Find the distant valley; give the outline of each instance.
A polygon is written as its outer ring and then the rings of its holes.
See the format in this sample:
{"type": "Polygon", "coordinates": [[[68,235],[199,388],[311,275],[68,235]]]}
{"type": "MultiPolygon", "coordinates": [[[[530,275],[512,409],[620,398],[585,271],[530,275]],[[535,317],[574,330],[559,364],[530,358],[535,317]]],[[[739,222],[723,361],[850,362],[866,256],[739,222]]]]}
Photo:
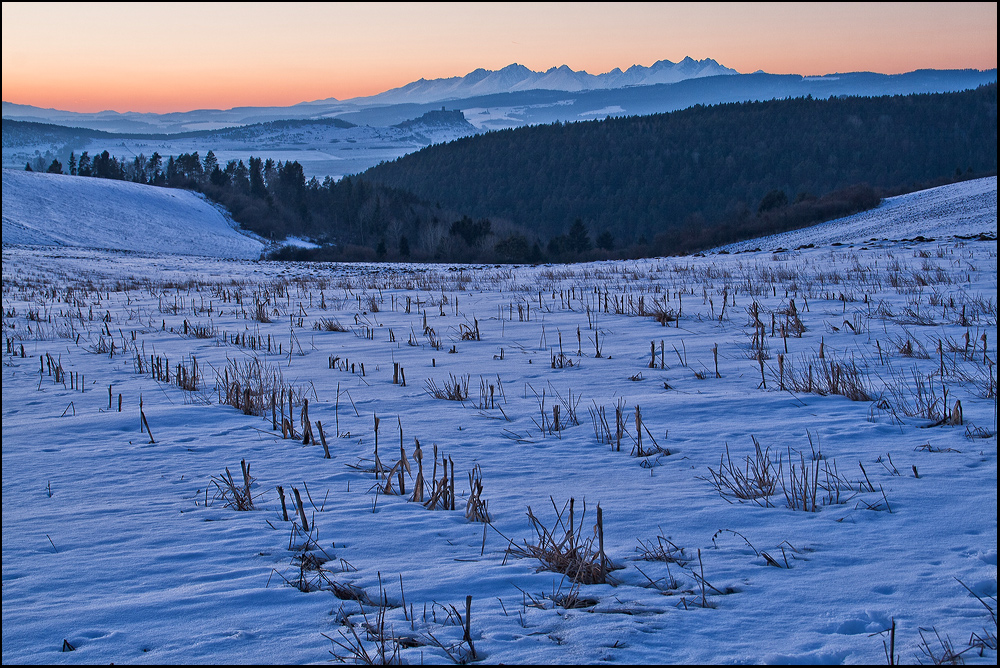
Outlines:
{"type": "Polygon", "coordinates": [[[898,75],[852,73],[810,77],[761,73],[739,74],[711,60],[697,61],[686,59],[677,64],[661,61],[648,68],[634,67],[594,76],[563,67],[537,73],[515,64],[497,71],[477,70],[463,77],[416,82],[371,97],[340,101],[331,98],[287,107],[242,108],[157,114],[105,112],[86,114],[46,109],[3,102],[3,167],[24,168],[25,163],[50,164],[53,158],[67,163],[70,152],[97,154],[106,150],[112,155],[130,159],[155,152],[165,156],[213,150],[220,161],[247,159],[252,155],[279,161],[298,160],[308,177],[336,179],[413,152],[426,146],[490,130],[534,125],[661,113],[701,105],[799,97],[872,96],[958,91],[996,82],[996,70],[924,70],[898,75]],[[9,121],[85,129],[100,132],[66,134],[59,130],[9,121]]]}

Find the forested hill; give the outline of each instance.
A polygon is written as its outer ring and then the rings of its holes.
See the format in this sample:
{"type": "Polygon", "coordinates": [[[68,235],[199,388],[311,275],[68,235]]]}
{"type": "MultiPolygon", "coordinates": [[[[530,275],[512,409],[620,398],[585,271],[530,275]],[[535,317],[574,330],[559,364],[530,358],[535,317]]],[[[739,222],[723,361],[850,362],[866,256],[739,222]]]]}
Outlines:
{"type": "Polygon", "coordinates": [[[412,192],[420,198],[479,217],[505,220],[535,231],[543,241],[566,233],[578,218],[593,237],[609,232],[618,248],[638,241],[649,243],[659,235],[658,252],[680,251],[728,237],[767,233],[762,224],[785,228],[809,221],[781,219],[777,211],[805,206],[836,191],[856,192],[863,183],[882,193],[896,193],[967,176],[997,173],[997,84],[963,92],[870,98],[793,99],[696,107],[672,113],[496,131],[430,147],[365,171],[359,178],[412,192]]]}

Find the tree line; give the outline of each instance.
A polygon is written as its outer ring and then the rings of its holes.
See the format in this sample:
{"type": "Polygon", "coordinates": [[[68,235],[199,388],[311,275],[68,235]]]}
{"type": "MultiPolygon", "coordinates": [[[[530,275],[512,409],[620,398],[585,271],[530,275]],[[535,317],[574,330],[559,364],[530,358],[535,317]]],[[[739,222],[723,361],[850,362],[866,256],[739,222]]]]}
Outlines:
{"type": "Polygon", "coordinates": [[[963,178],[997,173],[997,86],[993,84],[958,93],[818,99],[806,98],[700,106],[664,114],[498,130],[434,146],[366,170],[359,178],[413,192],[417,196],[466,211],[471,215],[509,218],[551,240],[567,233],[576,220],[582,220],[595,235],[610,234],[618,247],[654,245],[656,253],[687,251],[747,233],[770,234],[787,225],[811,224],[828,215],[868,204],[859,195],[866,188],[879,195],[892,194],[963,178]]]}
{"type": "MultiPolygon", "coordinates": [[[[240,225],[267,238],[304,237],[322,244],[319,249],[284,248],[275,256],[281,259],[479,262],[536,262],[605,259],[694,252],[721,244],[801,227],[875,207],[882,197],[956,180],[996,173],[996,84],[961,93],[819,100],[809,98],[700,107],[665,114],[497,131],[436,145],[341,180],[306,178],[301,164],[253,157],[220,163],[213,152],[117,159],[106,151],[96,156],[70,154],[68,173],[199,191],[227,208],[240,225]]],[[[65,165],[54,159],[46,171],[63,172],[65,165]]]]}

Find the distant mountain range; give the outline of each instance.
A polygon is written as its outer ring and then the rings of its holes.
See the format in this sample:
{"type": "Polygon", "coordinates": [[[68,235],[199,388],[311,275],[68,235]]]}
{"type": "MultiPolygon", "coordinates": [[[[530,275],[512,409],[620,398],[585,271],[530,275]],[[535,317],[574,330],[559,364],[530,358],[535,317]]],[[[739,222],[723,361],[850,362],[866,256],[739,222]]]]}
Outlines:
{"type": "Polygon", "coordinates": [[[693,106],[802,97],[873,96],[962,91],[997,81],[997,70],[922,70],[896,75],[860,72],[811,76],[737,73],[711,59],[697,60],[686,58],[677,63],[661,60],[649,67],[635,66],[598,75],[575,71],[565,66],[538,73],[516,63],[495,71],[479,69],[461,77],[417,81],[370,97],[320,100],[284,107],[245,107],[222,110],[199,110],[161,114],[129,112],[78,113],[2,102],[3,119],[103,131],[132,137],[91,137],[70,142],[37,141],[37,128],[26,135],[4,123],[3,165],[23,167],[25,161],[56,157],[65,162],[70,150],[121,154],[158,151],[163,155],[211,149],[230,158],[265,155],[276,160],[299,160],[309,176],[343,176],[436,143],[488,130],[669,112],[693,106]],[[247,135],[245,141],[227,129],[258,125],[268,140],[247,135]],[[322,125],[336,119],[360,127],[355,129],[322,125]]]}
{"type": "Polygon", "coordinates": [[[111,111],[81,113],[2,102],[2,118],[134,134],[171,134],[261,123],[278,120],[340,118],[359,125],[389,126],[413,119],[442,105],[464,111],[471,124],[482,130],[558,121],[588,120],[606,116],[645,114],[671,111],[691,105],[802,96],[911,94],[921,92],[953,92],[996,81],[996,70],[923,70],[897,75],[857,72],[805,77],[797,75],[741,74],[712,60],[685,58],[677,63],[662,59],[648,67],[637,65],[596,75],[562,66],[538,73],[516,63],[495,71],[480,68],[461,77],[418,81],[368,97],[339,100],[331,98],[282,107],[239,107],[226,110],[205,109],[161,114],[111,111]]]}
{"type": "MultiPolygon", "coordinates": [[[[339,116],[369,108],[397,105],[436,103],[489,95],[539,90],[572,92],[674,83],[688,79],[739,73],[708,58],[700,61],[685,58],[677,64],[664,59],[648,67],[634,65],[623,72],[618,68],[600,75],[574,71],[565,65],[542,72],[536,72],[515,63],[496,71],[479,68],[465,76],[428,80],[424,79],[371,96],[341,100],[330,98],[284,107],[239,107],[226,110],[198,110],[160,114],[150,113],[105,111],[93,113],[83,113],[49,109],[2,101],[3,118],[128,133],[172,133],[203,130],[258,123],[281,119],[307,119],[339,116]]],[[[430,108],[425,108],[412,115],[396,119],[396,123],[418,116],[430,108]]]]}
{"type": "Polygon", "coordinates": [[[535,90],[549,90],[573,92],[675,83],[689,79],[723,75],[737,75],[737,71],[723,66],[711,59],[697,61],[687,57],[677,63],[666,60],[658,61],[649,67],[634,65],[625,71],[617,68],[601,75],[592,75],[584,71],[575,71],[565,65],[542,72],[533,71],[519,64],[512,64],[496,71],[479,68],[464,76],[429,80],[424,79],[363,99],[380,104],[421,103],[445,101],[487,95],[535,90]]]}

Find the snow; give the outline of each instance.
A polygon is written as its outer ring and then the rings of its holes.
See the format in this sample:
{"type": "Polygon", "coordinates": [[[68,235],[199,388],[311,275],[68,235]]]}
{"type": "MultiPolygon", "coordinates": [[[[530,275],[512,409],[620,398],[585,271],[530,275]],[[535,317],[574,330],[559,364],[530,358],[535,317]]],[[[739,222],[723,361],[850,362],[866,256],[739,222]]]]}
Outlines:
{"type": "Polygon", "coordinates": [[[585,116],[606,116],[612,114],[617,114],[622,113],[625,111],[620,105],[612,105],[597,110],[585,112],[578,114],[582,117],[585,116]]]}
{"type": "Polygon", "coordinates": [[[4,244],[104,248],[117,250],[240,258],[259,258],[266,244],[238,230],[232,220],[206,200],[192,192],[154,187],[125,182],[3,169],[2,239],[4,244]]]}
{"type": "MultiPolygon", "coordinates": [[[[357,602],[338,598],[329,587],[302,593],[293,562],[306,537],[292,504],[292,488],[299,490],[326,578],[386,601],[385,632],[410,639],[400,654],[405,663],[441,662],[470,653],[456,616],[472,596],[470,634],[478,659],[486,663],[880,663],[892,621],[900,661],[922,660],[920,628],[935,629],[959,651],[996,628],[985,607],[963,584],[995,610],[997,550],[996,241],[942,235],[987,214],[996,179],[906,196],[916,219],[903,230],[897,209],[884,206],[856,230],[845,220],[843,240],[869,235],[898,241],[722,255],[539,267],[288,263],[7,243],[7,191],[4,195],[2,425],[4,663],[321,663],[350,653],[327,638],[375,649],[357,602]],[[569,580],[507,550],[535,542],[527,508],[550,529],[568,499],[574,498],[579,541],[594,536],[598,503],[614,584],[580,585],[586,607],[563,609],[552,601],[574,589],[569,580]],[[728,451],[737,468],[754,452],[753,438],[782,469],[817,463],[846,482],[838,502],[808,513],[788,508],[780,485],[763,505],[722,497],[711,481],[728,451]],[[321,421],[330,452],[301,442],[300,404],[293,409],[298,440],[284,439],[271,420],[219,403],[235,365],[256,359],[307,398],[313,429],[321,421]],[[377,492],[372,466],[377,415],[380,462],[395,465],[401,440],[415,476],[414,438],[422,445],[425,476],[430,479],[435,445],[455,462],[457,510],[431,510],[402,496],[377,492]],[[818,383],[825,362],[854,362],[872,398],[861,400],[797,389],[778,370],[813,363],[818,383]],[[249,462],[255,510],[228,508],[213,482],[228,470],[241,481],[240,460],[249,462]],[[589,410],[605,409],[614,432],[617,402],[622,401],[626,430],[620,452],[597,439],[589,410]],[[468,474],[479,465],[492,525],[467,521],[468,474]],[[427,380],[443,386],[451,376],[470,379],[464,403],[431,397],[427,380]],[[661,545],[658,536],[685,550],[682,563],[643,560],[640,547],[661,545]],[[175,384],[178,363],[190,369],[194,357],[202,376],[193,392],[175,384]],[[641,407],[644,447],[670,450],[635,457],[635,407],[641,407]],[[962,425],[938,424],[946,387],[948,408],[961,401],[962,425]],[[171,382],[153,379],[148,357],[169,359],[171,382]],[[643,308],[681,314],[665,326],[637,310],[643,308]],[[780,326],[794,324],[792,299],[805,331],[783,339],[780,326]],[[549,431],[555,403],[561,406],[562,431],[549,431]],[[393,383],[393,363],[401,365],[406,385],[393,383]],[[290,519],[284,520],[277,485],[283,486],[290,519]],[[321,323],[336,320],[349,331],[328,331],[321,323]],[[754,344],[763,348],[764,386],[754,344]],[[46,355],[66,376],[50,375],[46,355]]],[[[996,664],[996,651],[964,653],[968,663],[996,664]]],[[[369,623],[377,622],[379,605],[364,605],[369,623]]],[[[942,653],[933,631],[928,650],[942,653]]]]}
{"type": "Polygon", "coordinates": [[[793,248],[807,244],[825,245],[834,243],[863,244],[871,241],[908,239],[920,236],[931,238],[985,234],[997,235],[997,178],[993,176],[935,188],[885,199],[877,208],[840,219],[830,221],[806,228],[726,245],[716,249],[734,252],[756,249],[793,248]]]}
{"type": "MultiPolygon", "coordinates": [[[[565,65],[544,71],[534,71],[522,65],[515,63],[498,70],[477,69],[467,75],[429,80],[422,79],[363,99],[367,103],[377,102],[381,104],[422,103],[510,92],[533,90],[552,90],[574,92],[589,90],[607,90],[629,86],[673,83],[692,78],[738,74],[735,70],[723,66],[711,59],[696,61],[687,57],[678,63],[663,59],[648,67],[633,65],[624,73],[618,68],[595,76],[584,71],[575,71],[565,65]]],[[[363,100],[359,98],[350,101],[356,103],[363,100]]]]}

